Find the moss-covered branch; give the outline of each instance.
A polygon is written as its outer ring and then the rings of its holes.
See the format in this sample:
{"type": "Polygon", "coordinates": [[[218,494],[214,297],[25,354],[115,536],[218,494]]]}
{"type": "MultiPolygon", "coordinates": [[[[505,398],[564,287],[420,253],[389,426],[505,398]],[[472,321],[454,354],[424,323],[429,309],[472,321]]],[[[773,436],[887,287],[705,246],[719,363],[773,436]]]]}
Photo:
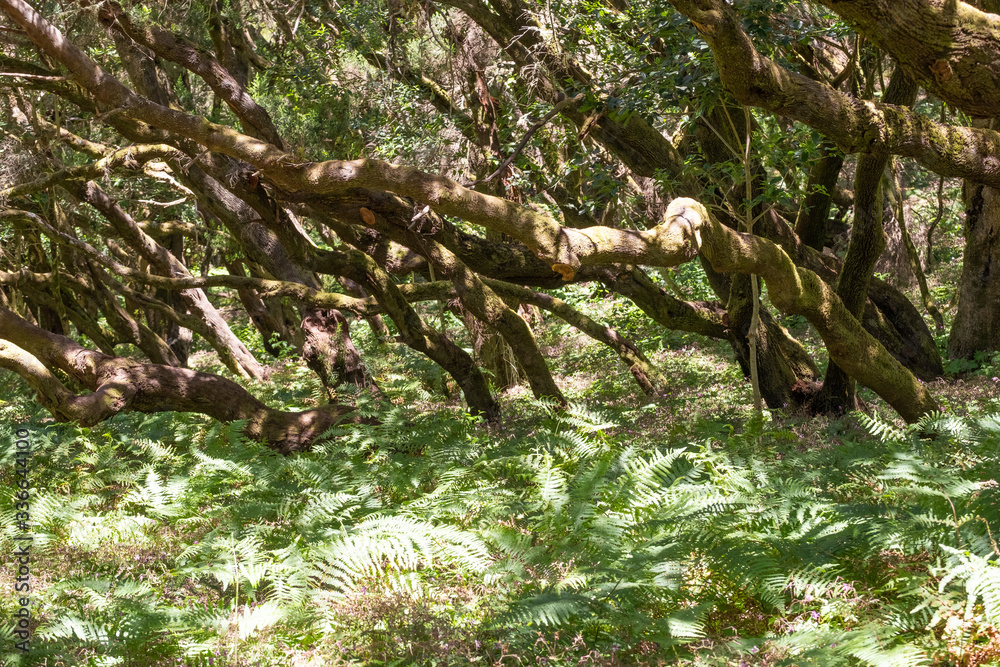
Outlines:
{"type": "Polygon", "coordinates": [[[730,229],[711,216],[702,204],[690,199],[676,199],[668,207],[665,224],[681,224],[698,229],[704,242],[700,250],[717,271],[760,275],[764,279],[771,302],[782,312],[802,315],[816,328],[826,345],[832,360],[852,377],[878,394],[906,420],[912,422],[937,409],[937,404],[923,385],[873,337],[847,309],[832,287],[810,270],[797,266],[785,251],[771,241],[730,229]]]}
{"type": "MultiPolygon", "coordinates": [[[[803,123],[829,137],[846,153],[882,152],[912,158],[933,172],[946,176],[961,177],[1000,188],[1000,174],[994,156],[1000,153],[1000,134],[992,130],[945,125],[904,107],[854,98],[831,87],[785,68],[759,53],[742,27],[742,21],[736,10],[723,0],[671,0],[671,4],[690,19],[712,50],[724,85],[742,103],[764,109],[803,123]]],[[[910,0],[900,3],[880,0],[876,2],[837,2],[829,0],[827,4],[839,12],[871,5],[956,5],[942,0],[933,3],[910,0]]],[[[995,104],[990,104],[990,115],[995,115],[995,104]]],[[[980,87],[970,88],[978,94],[980,87]]]]}

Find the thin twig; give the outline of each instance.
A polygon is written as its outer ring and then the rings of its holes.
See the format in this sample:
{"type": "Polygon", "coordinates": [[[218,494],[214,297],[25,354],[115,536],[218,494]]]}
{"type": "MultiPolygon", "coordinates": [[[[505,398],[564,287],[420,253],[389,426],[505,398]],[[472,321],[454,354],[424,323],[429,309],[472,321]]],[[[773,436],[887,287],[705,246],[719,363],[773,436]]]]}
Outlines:
{"type": "Polygon", "coordinates": [[[66,81],[68,77],[62,76],[51,76],[30,74],[26,73],[10,72],[0,72],[0,76],[14,77],[47,81],[66,81]]]}
{"type": "MultiPolygon", "coordinates": [[[[757,356],[756,336],[761,325],[760,314],[760,296],[757,276],[752,274],[750,278],[753,303],[751,319],[748,335],[749,351],[749,361],[754,404],[755,409],[758,414],[762,414],[762,401],[757,356]]],[[[750,159],[752,143],[751,129],[752,119],[749,107],[743,105],[746,138],[743,157],[746,194],[746,217],[747,233],[752,234],[755,220],[752,207],[753,195],[752,184],[753,180],[750,168],[750,159]]]]}
{"type": "Polygon", "coordinates": [[[161,202],[153,200],[141,199],[137,200],[138,203],[142,203],[160,207],[169,207],[181,204],[188,201],[188,197],[183,197],[176,200],[168,202],[161,202]]]}
{"type": "Polygon", "coordinates": [[[857,58],[859,51],[860,38],[855,38],[854,47],[847,64],[837,77],[830,82],[832,88],[837,89],[855,70],[857,63],[857,58]]]}

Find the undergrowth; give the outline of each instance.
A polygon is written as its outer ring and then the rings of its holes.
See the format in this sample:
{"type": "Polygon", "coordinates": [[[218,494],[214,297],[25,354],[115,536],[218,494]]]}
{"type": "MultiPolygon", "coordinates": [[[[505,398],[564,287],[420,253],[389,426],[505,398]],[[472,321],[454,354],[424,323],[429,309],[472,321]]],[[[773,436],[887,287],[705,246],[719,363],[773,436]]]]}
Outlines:
{"type": "MultiPolygon", "coordinates": [[[[607,416],[576,406],[564,412],[539,403],[545,418],[526,432],[503,434],[449,410],[424,415],[399,407],[381,408],[379,424],[336,427],[313,452],[286,459],[239,435],[239,423],[225,427],[174,414],[122,416],[93,429],[30,425],[33,456],[32,649],[28,660],[13,651],[12,625],[5,621],[4,656],[10,664],[115,665],[541,664],[842,665],[988,664],[1000,658],[1000,569],[997,564],[999,418],[936,416],[905,430],[877,418],[860,417],[868,432],[840,438],[835,445],[808,445],[781,423],[756,419],[743,427],[707,422],[678,442],[626,441],[607,416]]],[[[15,533],[13,453],[2,459],[2,551],[11,553],[15,533]]],[[[13,593],[1,597],[4,620],[16,612],[13,593]]],[[[0,586],[13,592],[13,572],[6,568],[0,586]]]]}

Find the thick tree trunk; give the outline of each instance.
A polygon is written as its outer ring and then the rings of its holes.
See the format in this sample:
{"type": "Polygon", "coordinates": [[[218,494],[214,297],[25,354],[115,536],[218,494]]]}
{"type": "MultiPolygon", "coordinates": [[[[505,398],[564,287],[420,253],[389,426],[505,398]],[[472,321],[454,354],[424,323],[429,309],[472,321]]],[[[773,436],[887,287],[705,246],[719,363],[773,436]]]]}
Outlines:
{"type": "MultiPolygon", "coordinates": [[[[783,409],[800,404],[809,399],[815,391],[819,370],[802,344],[793,338],[771,315],[766,309],[760,308],[760,323],[755,338],[761,396],[770,409],[783,409]]],[[[709,262],[703,260],[702,264],[713,290],[726,301],[727,339],[732,347],[738,364],[746,377],[750,378],[750,349],[748,333],[753,306],[749,276],[717,273],[709,262]]]]}
{"type": "MultiPolygon", "coordinates": [[[[819,370],[803,346],[788,333],[762,305],[759,313],[760,323],[755,333],[755,342],[760,394],[769,408],[778,410],[796,406],[811,397],[819,376],[819,370]]],[[[730,341],[745,377],[750,378],[751,347],[748,335],[753,303],[751,295],[750,282],[756,276],[733,275],[727,310],[731,322],[740,322],[740,328],[731,330],[730,341]]]]}
{"type": "MultiPolygon", "coordinates": [[[[865,271],[870,275],[878,258],[886,245],[882,228],[882,188],[876,185],[874,193],[865,191],[870,188],[861,188],[861,192],[856,191],[855,224],[852,230],[852,243],[838,285],[838,294],[851,313],[860,320],[867,296],[867,285],[862,276],[865,271]],[[857,235],[859,242],[853,241],[857,235]]],[[[814,411],[840,414],[860,407],[856,393],[856,382],[831,359],[828,365],[822,388],[811,405],[814,411]]],[[[875,177],[874,170],[884,168],[884,161],[868,156],[862,156],[858,169],[858,180],[865,178],[879,180],[881,175],[875,177]]]]}
{"type": "MultiPolygon", "coordinates": [[[[220,183],[195,167],[183,171],[192,189],[204,194],[209,203],[205,208],[223,223],[238,240],[246,255],[269,273],[279,279],[316,288],[321,285],[315,275],[301,266],[290,254],[274,230],[265,225],[258,212],[220,183]]],[[[341,340],[348,336],[346,328],[337,328],[333,319],[322,316],[314,316],[309,307],[302,304],[299,309],[302,314],[302,325],[310,327],[312,331],[303,333],[314,342],[306,355],[311,368],[315,370],[328,390],[346,381],[363,388],[376,387],[374,381],[369,378],[355,346],[347,339],[348,345],[331,345],[320,341],[341,340]],[[319,350],[339,350],[339,355],[328,357],[319,350]],[[333,331],[321,331],[317,328],[323,323],[333,325],[333,331]]],[[[272,217],[276,214],[272,203],[270,213],[272,217]]]]}
{"type": "MultiPolygon", "coordinates": [[[[837,294],[850,314],[861,321],[868,298],[868,288],[876,263],[886,247],[886,237],[883,223],[886,201],[882,184],[890,156],[884,152],[859,156],[855,180],[855,193],[854,220],[848,252],[839,276],[837,294]]],[[[831,359],[823,385],[813,404],[814,409],[825,412],[840,412],[858,408],[855,380],[831,359]]],[[[918,90],[916,83],[897,67],[882,98],[885,103],[909,106],[913,104],[918,90]]]]}
{"type": "Polygon", "coordinates": [[[822,251],[827,242],[829,212],[832,200],[832,195],[836,188],[845,157],[843,153],[830,140],[823,140],[820,145],[821,157],[815,161],[810,171],[806,196],[798,213],[795,224],[795,232],[804,244],[817,250],[822,251]]]}
{"type": "Polygon", "coordinates": [[[307,306],[302,309],[304,314],[301,326],[305,339],[302,349],[303,357],[310,369],[316,373],[326,389],[331,400],[335,398],[335,389],[346,382],[369,390],[377,396],[381,396],[381,392],[362,364],[360,356],[349,335],[349,325],[345,316],[337,310],[329,309],[319,309],[307,306]]]}
{"type": "MultiPolygon", "coordinates": [[[[708,262],[701,263],[714,292],[727,306],[728,339],[733,348],[736,359],[746,377],[751,378],[751,368],[756,365],[760,394],[770,409],[783,409],[799,404],[813,393],[818,370],[805,349],[777,324],[766,309],[758,308],[759,325],[755,328],[752,342],[749,336],[754,314],[754,305],[752,277],[744,275],[731,276],[717,273],[708,262]]],[[[743,161],[743,170],[750,170],[752,197],[743,187],[717,199],[719,210],[742,211],[748,200],[760,194],[760,165],[748,155],[741,154],[737,149],[746,144],[747,136],[757,128],[747,125],[743,109],[728,99],[722,99],[696,125],[695,136],[704,154],[712,161],[720,164],[733,160],[743,161]]],[[[721,217],[725,223],[735,229],[745,227],[745,223],[735,215],[727,214],[721,217]]],[[[756,220],[766,214],[761,205],[752,210],[756,220]]]]}
{"type": "MultiPolygon", "coordinates": [[[[855,185],[855,219],[848,253],[841,271],[836,292],[849,312],[860,321],[867,299],[868,282],[877,261],[886,245],[882,219],[884,199],[881,184],[883,173],[888,160],[886,156],[860,156],[855,185]]],[[[815,411],[841,413],[858,408],[855,381],[832,360],[828,365],[822,388],[811,405],[815,411]]]]}
{"type": "Polygon", "coordinates": [[[689,199],[678,199],[671,202],[665,217],[665,225],[680,225],[699,234],[703,240],[702,253],[717,271],[760,275],[765,280],[772,303],[780,310],[805,316],[823,338],[832,360],[853,378],[871,388],[890,404],[906,421],[913,422],[937,408],[936,402],[923,385],[865,330],[857,319],[853,317],[833,290],[813,272],[797,266],[781,248],[766,239],[733,231],[712,218],[701,204],[689,199]]]}
{"type": "Polygon", "coordinates": [[[971,358],[978,352],[988,352],[1000,349],[1000,190],[966,182],[963,189],[966,211],[963,267],[958,296],[958,307],[948,341],[948,354],[954,358],[971,358]]]}

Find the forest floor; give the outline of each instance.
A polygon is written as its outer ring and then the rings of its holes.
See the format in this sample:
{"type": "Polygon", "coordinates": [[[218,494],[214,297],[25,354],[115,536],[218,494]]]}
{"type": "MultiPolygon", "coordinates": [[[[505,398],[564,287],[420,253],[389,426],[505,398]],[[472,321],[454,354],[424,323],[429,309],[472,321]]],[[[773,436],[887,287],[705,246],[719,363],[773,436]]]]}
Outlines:
{"type": "MultiPolygon", "coordinates": [[[[376,343],[362,321],[353,330],[371,371],[390,400],[380,406],[349,390],[337,399],[356,401],[379,425],[341,425],[312,452],[285,458],[239,436],[238,431],[190,414],[123,415],[90,429],[54,424],[18,384],[5,378],[2,429],[12,443],[15,428],[27,428],[31,445],[30,652],[16,651],[17,571],[8,555],[0,574],[3,656],[11,665],[530,665],[988,665],[1000,660],[1000,571],[994,527],[1000,527],[1000,356],[985,357],[931,386],[944,412],[908,428],[869,391],[861,394],[870,411],[833,418],[753,410],[750,387],[725,344],[655,328],[629,303],[580,289],[564,295],[638,342],[671,382],[663,396],[645,397],[613,353],[549,319],[538,330],[539,340],[572,407],[566,413],[534,400],[523,386],[502,393],[503,423],[489,427],[463,412],[456,387],[435,365],[399,345],[376,343]]],[[[272,381],[250,388],[271,406],[298,411],[326,400],[322,387],[299,359],[275,361],[272,381]]],[[[13,500],[17,482],[13,446],[0,459],[0,550],[11,555],[20,535],[13,500]]],[[[784,325],[808,341],[805,324],[790,318],[784,325]]],[[[220,372],[211,355],[199,353],[202,369],[220,372]]]]}

